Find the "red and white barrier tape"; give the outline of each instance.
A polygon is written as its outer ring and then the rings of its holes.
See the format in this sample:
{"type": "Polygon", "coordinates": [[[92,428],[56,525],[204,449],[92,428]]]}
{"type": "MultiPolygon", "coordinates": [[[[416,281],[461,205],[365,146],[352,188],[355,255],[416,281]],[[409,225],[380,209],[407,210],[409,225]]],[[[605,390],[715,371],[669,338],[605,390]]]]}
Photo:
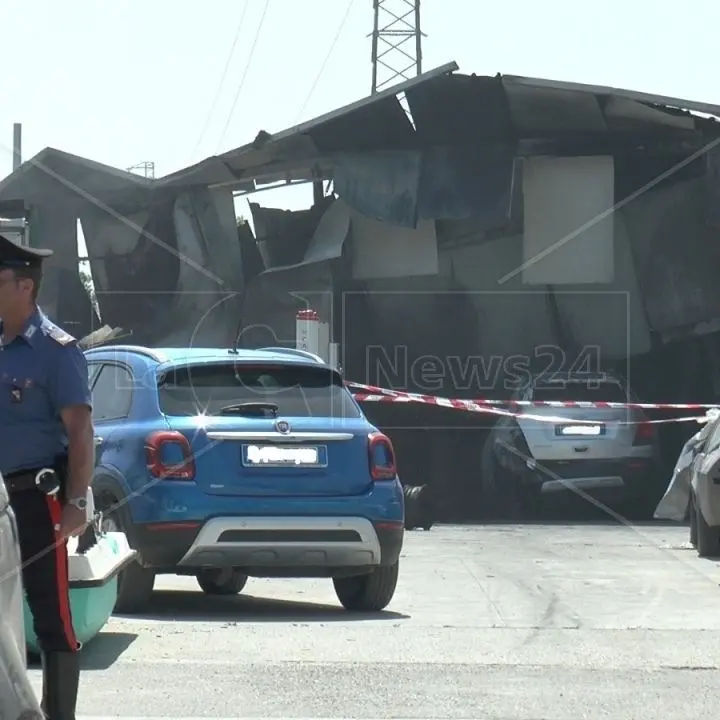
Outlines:
{"type": "MultiPolygon", "coordinates": [[[[548,423],[596,424],[598,420],[582,419],[538,414],[502,409],[496,405],[513,403],[501,403],[491,404],[487,402],[435,396],[373,388],[382,391],[373,393],[353,391],[366,386],[350,382],[346,383],[356,400],[361,403],[417,403],[449,408],[474,413],[480,413],[494,416],[520,418],[548,423]]],[[[591,409],[600,407],[622,409],[641,408],[638,404],[607,403],[603,404],[587,403],[572,403],[564,404],[544,403],[540,407],[581,408],[591,409]]],[[[708,414],[701,416],[664,418],[660,419],[646,419],[642,421],[652,424],[661,424],[687,422],[705,423],[708,419],[708,414]]],[[[623,421],[613,419],[613,424],[626,425],[637,424],[638,419],[623,421]]],[[[683,406],[678,409],[704,409],[704,406],[683,406]]],[[[708,409],[716,409],[718,406],[708,406],[708,409]]]]}
{"type": "MultiPolygon", "coordinates": [[[[396,396],[360,393],[353,393],[354,398],[361,403],[420,403],[461,410],[466,412],[479,413],[496,416],[526,419],[549,423],[597,424],[598,420],[572,418],[550,415],[541,415],[524,412],[515,412],[488,405],[479,404],[473,401],[432,396],[396,396]]],[[[656,419],[646,419],[642,421],[652,424],[663,424],[681,422],[694,422],[703,423],[707,421],[707,416],[693,416],[689,417],[656,419]]],[[[637,424],[638,420],[612,420],[613,424],[622,425],[632,425],[637,424]]]]}
{"type": "MultiPolygon", "coordinates": [[[[531,401],[519,400],[515,401],[503,400],[477,399],[470,401],[459,400],[450,402],[471,402],[477,405],[493,407],[515,406],[524,407],[581,408],[630,409],[657,410],[706,410],[720,408],[720,404],[680,403],[628,403],[606,402],[554,401],[531,401]]],[[[393,390],[352,382],[346,382],[347,386],[356,397],[363,395],[369,397],[383,396],[390,399],[380,400],[372,399],[363,401],[372,402],[424,402],[428,404],[442,404],[434,402],[435,396],[393,390]],[[407,398],[403,400],[395,398],[407,398]]]]}

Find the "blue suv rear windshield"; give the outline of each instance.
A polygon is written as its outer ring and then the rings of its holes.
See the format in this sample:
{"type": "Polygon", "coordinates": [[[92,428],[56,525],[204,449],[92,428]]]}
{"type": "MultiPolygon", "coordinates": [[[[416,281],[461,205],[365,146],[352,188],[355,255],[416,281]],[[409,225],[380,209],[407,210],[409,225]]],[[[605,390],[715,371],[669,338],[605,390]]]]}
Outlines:
{"type": "Polygon", "coordinates": [[[339,375],[327,368],[296,365],[248,365],[239,364],[201,364],[174,368],[164,375],[158,387],[160,410],[168,416],[193,416],[199,414],[218,414],[223,407],[249,402],[269,402],[278,405],[277,415],[292,417],[317,417],[360,418],[360,411],[343,385],[339,375]]]}

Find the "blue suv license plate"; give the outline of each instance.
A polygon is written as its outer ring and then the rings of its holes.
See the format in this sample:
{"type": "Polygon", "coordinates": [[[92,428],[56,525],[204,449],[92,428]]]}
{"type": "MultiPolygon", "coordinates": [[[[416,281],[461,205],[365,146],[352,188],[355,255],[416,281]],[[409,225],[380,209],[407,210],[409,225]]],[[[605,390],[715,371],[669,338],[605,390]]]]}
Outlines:
{"type": "Polygon", "coordinates": [[[242,464],[246,467],[275,467],[318,468],[327,466],[327,446],[266,445],[256,445],[248,444],[242,446],[242,464]]]}

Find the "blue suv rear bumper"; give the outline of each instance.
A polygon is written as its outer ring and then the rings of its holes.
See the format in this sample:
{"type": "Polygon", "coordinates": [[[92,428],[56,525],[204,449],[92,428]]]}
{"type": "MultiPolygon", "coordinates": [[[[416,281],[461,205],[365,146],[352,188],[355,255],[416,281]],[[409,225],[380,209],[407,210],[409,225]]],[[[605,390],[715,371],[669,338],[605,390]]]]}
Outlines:
{"type": "Polygon", "coordinates": [[[398,561],[404,539],[404,510],[401,484],[397,481],[376,482],[370,491],[362,496],[312,498],[211,496],[204,493],[194,484],[175,481],[158,483],[130,501],[127,515],[129,540],[140,553],[144,565],[162,573],[194,574],[204,567],[235,567],[252,576],[275,577],[321,577],[360,574],[380,565],[391,565],[398,561]]]}

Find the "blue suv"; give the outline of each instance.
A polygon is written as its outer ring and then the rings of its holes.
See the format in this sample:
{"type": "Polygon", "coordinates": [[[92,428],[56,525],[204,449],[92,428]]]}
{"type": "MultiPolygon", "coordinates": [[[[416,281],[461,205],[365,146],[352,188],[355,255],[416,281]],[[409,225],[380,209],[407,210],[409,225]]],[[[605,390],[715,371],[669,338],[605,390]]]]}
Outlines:
{"type": "Polygon", "coordinates": [[[97,508],[103,512],[106,529],[124,531],[140,559],[121,574],[116,613],[141,612],[151,597],[156,574],[194,575],[205,594],[232,595],[241,592],[249,577],[332,577],[338,600],[351,611],[380,611],[390,603],[396,587],[404,530],[403,497],[391,441],[366,419],[336,370],[309,353],[283,348],[255,350],[148,348],[117,344],[86,350],[93,395],[96,454],[96,468],[92,486],[97,508]]]}

